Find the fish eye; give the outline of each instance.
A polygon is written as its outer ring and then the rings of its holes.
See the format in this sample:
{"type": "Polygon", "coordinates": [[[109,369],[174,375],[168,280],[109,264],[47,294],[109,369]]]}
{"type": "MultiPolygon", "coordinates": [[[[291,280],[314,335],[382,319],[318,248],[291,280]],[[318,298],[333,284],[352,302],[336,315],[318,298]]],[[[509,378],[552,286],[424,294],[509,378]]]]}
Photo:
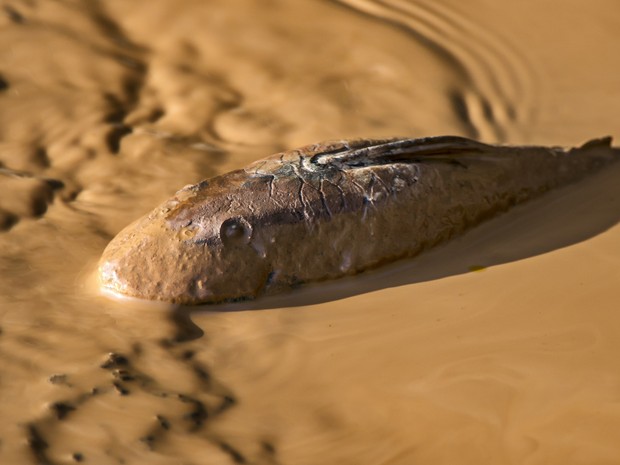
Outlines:
{"type": "Polygon", "coordinates": [[[250,240],[252,229],[249,223],[242,218],[229,218],[223,222],[220,228],[220,237],[224,245],[247,244],[250,240]]]}

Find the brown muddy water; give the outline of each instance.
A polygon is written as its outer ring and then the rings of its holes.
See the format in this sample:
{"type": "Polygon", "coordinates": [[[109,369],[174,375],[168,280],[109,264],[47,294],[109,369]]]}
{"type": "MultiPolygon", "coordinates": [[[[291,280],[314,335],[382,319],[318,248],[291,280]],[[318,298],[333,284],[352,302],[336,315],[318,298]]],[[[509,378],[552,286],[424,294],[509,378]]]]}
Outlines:
{"type": "Polygon", "coordinates": [[[457,134],[492,142],[573,145],[607,134],[620,138],[620,6],[616,0],[547,2],[391,0],[203,1],[4,0],[0,5],[0,458],[2,464],[401,464],[620,464],[620,311],[620,170],[618,166],[513,211],[417,259],[344,280],[305,287],[283,296],[227,306],[183,308],[110,298],[99,294],[94,276],[96,263],[107,242],[126,224],[155,207],[181,187],[278,151],[326,139],[457,134]]]}

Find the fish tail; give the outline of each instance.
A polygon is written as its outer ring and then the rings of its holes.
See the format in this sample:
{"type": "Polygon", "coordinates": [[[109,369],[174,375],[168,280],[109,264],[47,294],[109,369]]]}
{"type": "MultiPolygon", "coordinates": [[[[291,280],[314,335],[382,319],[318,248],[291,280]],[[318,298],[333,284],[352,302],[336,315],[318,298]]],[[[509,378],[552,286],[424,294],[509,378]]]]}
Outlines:
{"type": "Polygon", "coordinates": [[[589,157],[600,159],[602,162],[606,160],[612,162],[620,159],[620,147],[612,147],[612,137],[610,136],[603,137],[589,140],[580,146],[569,151],[569,153],[577,153],[585,155],[589,157]]]}
{"type": "Polygon", "coordinates": [[[577,149],[584,150],[612,149],[612,136],[604,136],[604,137],[592,139],[587,141],[577,149]]]}

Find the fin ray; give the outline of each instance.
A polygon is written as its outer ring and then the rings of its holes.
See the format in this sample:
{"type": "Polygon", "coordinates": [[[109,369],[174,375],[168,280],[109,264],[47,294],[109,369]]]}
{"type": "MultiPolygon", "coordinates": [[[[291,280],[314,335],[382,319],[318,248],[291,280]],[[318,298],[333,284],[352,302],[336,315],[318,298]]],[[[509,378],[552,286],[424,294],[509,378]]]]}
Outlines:
{"type": "Polygon", "coordinates": [[[465,154],[478,154],[488,152],[498,148],[470,139],[457,136],[440,136],[415,139],[396,139],[385,141],[365,141],[366,145],[355,147],[356,143],[337,153],[320,153],[312,156],[312,162],[321,165],[333,164],[350,167],[370,166],[391,163],[419,161],[424,158],[433,157],[428,160],[439,161],[458,162],[458,157],[465,154]]]}

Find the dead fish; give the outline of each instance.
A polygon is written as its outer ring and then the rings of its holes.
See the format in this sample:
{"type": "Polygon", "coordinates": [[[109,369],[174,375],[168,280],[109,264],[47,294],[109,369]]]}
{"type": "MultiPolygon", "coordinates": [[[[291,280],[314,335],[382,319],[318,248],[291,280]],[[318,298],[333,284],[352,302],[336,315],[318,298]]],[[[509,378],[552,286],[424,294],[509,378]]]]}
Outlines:
{"type": "Polygon", "coordinates": [[[105,249],[98,267],[102,288],[128,296],[186,304],[209,303],[247,299],[284,290],[301,283],[338,278],[421,252],[445,241],[486,219],[559,186],[573,182],[620,158],[620,150],[611,146],[611,138],[595,139],[577,148],[522,146],[495,146],[456,136],[444,136],[416,139],[361,140],[326,142],[288,151],[257,161],[246,167],[183,188],[161,206],[121,231],[105,249]]]}

